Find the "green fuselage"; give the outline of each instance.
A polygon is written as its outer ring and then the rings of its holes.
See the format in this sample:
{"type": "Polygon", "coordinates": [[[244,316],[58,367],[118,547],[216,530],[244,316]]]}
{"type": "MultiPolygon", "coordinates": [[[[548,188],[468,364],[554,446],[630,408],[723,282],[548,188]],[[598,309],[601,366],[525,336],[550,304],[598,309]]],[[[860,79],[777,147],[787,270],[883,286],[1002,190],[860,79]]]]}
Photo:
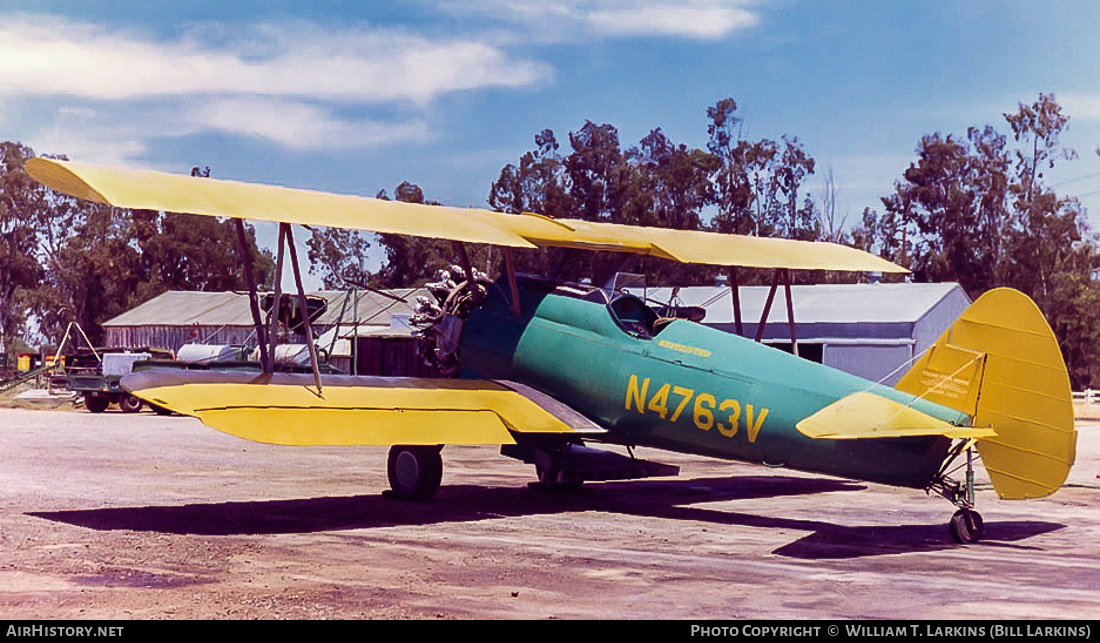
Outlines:
{"type": "Polygon", "coordinates": [[[794,428],[797,422],[850,393],[867,390],[912,406],[949,423],[965,423],[966,414],[912,397],[907,394],[743,338],[682,319],[654,325],[652,311],[639,311],[640,301],[635,298],[606,304],[531,283],[521,289],[521,314],[516,316],[501,294],[508,286],[499,283],[483,306],[469,314],[459,345],[463,376],[517,381],[538,388],[576,409],[614,434],[617,441],[700,455],[776,465],[901,486],[926,487],[946,456],[949,440],[940,437],[892,439],[826,440],[807,438],[794,428]]]}

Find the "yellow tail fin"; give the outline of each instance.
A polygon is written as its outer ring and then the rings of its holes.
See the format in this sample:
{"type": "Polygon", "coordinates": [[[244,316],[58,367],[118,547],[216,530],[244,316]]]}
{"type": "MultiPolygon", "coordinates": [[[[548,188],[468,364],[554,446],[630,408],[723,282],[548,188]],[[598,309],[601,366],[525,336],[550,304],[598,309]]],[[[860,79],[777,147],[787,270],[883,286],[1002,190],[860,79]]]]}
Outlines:
{"type": "Polygon", "coordinates": [[[998,496],[1009,500],[1049,496],[1063,484],[1075,459],[1076,439],[1071,391],[1068,374],[1056,339],[1040,310],[1029,297],[1013,289],[1002,288],[987,292],[976,300],[899,381],[895,388],[970,414],[974,426],[994,428],[996,437],[978,439],[978,450],[998,496]]]}

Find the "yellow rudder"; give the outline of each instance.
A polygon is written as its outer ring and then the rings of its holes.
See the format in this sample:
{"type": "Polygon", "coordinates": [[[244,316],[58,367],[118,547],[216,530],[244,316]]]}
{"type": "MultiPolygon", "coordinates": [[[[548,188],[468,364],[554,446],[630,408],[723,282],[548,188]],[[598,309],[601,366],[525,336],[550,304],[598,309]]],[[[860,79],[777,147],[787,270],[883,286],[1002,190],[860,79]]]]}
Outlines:
{"type": "Polygon", "coordinates": [[[895,388],[970,414],[973,426],[994,428],[997,436],[977,439],[979,453],[999,497],[1006,499],[1042,498],[1056,491],[1064,482],[1075,460],[1076,436],[1069,378],[1057,340],[1039,309],[1029,297],[1013,289],[999,287],[979,297],[898,382],[895,388]]]}

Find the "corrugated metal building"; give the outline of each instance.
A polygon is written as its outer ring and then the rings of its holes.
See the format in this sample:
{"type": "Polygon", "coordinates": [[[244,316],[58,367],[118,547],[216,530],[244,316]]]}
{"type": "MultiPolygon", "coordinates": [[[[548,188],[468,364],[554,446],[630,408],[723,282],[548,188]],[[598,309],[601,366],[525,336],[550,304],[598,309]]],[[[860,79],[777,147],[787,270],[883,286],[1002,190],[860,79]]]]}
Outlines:
{"type": "MultiPolygon", "coordinates": [[[[246,292],[202,292],[168,291],[104,323],[107,346],[151,346],[167,348],[174,351],[189,343],[246,344],[255,343],[253,322],[246,292]]],[[[421,289],[397,289],[387,293],[404,301],[367,291],[318,291],[309,294],[327,299],[327,310],[315,320],[315,332],[324,333],[341,323],[341,331],[353,332],[359,328],[383,333],[391,327],[391,315],[409,319],[417,297],[428,293],[421,289]]],[[[305,341],[299,336],[297,342],[305,341]]]]}
{"type": "MultiPolygon", "coordinates": [[[[848,284],[794,285],[791,290],[799,355],[876,381],[885,378],[885,383],[894,384],[906,370],[905,365],[935,342],[971,302],[963,289],[956,283],[879,283],[875,284],[848,284]]],[[[644,295],[652,302],[702,307],[707,311],[702,323],[731,333],[735,330],[732,296],[728,286],[671,288],[648,288],[644,295]]],[[[789,350],[790,340],[785,293],[781,286],[776,292],[765,327],[763,342],[789,350]]],[[[769,291],[767,286],[743,287],[740,292],[744,336],[754,338],[769,291]]]]}

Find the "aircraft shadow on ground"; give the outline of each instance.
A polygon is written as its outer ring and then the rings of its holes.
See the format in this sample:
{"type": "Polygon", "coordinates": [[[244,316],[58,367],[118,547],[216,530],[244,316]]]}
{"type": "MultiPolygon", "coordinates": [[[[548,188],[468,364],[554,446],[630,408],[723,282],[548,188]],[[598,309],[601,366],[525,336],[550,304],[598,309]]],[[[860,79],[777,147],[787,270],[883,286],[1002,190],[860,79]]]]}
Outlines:
{"type": "MultiPolygon", "coordinates": [[[[845,559],[879,555],[937,551],[961,547],[951,537],[946,522],[929,525],[866,526],[852,527],[820,523],[818,529],[798,540],[775,550],[775,554],[794,558],[820,560],[827,559],[845,559]]],[[[986,547],[1030,548],[1025,545],[1012,544],[1032,537],[1060,529],[1066,525],[1036,521],[995,521],[985,523],[985,529],[980,545],[986,547]]]]}
{"type": "MultiPolygon", "coordinates": [[[[594,511],[755,528],[809,531],[808,535],[773,552],[793,558],[830,559],[934,550],[954,547],[944,523],[934,525],[849,527],[826,522],[757,515],[691,505],[739,500],[750,500],[863,490],[862,484],[838,480],[789,477],[746,476],[742,477],[636,481],[593,484],[570,492],[541,489],[448,485],[429,503],[390,501],[376,495],[138,507],[36,512],[27,515],[97,530],[127,530],[203,536],[302,533],[461,522],[583,511],[594,511]]],[[[1031,522],[986,523],[986,541],[1009,543],[1063,527],[1059,524],[1031,522]]]]}

